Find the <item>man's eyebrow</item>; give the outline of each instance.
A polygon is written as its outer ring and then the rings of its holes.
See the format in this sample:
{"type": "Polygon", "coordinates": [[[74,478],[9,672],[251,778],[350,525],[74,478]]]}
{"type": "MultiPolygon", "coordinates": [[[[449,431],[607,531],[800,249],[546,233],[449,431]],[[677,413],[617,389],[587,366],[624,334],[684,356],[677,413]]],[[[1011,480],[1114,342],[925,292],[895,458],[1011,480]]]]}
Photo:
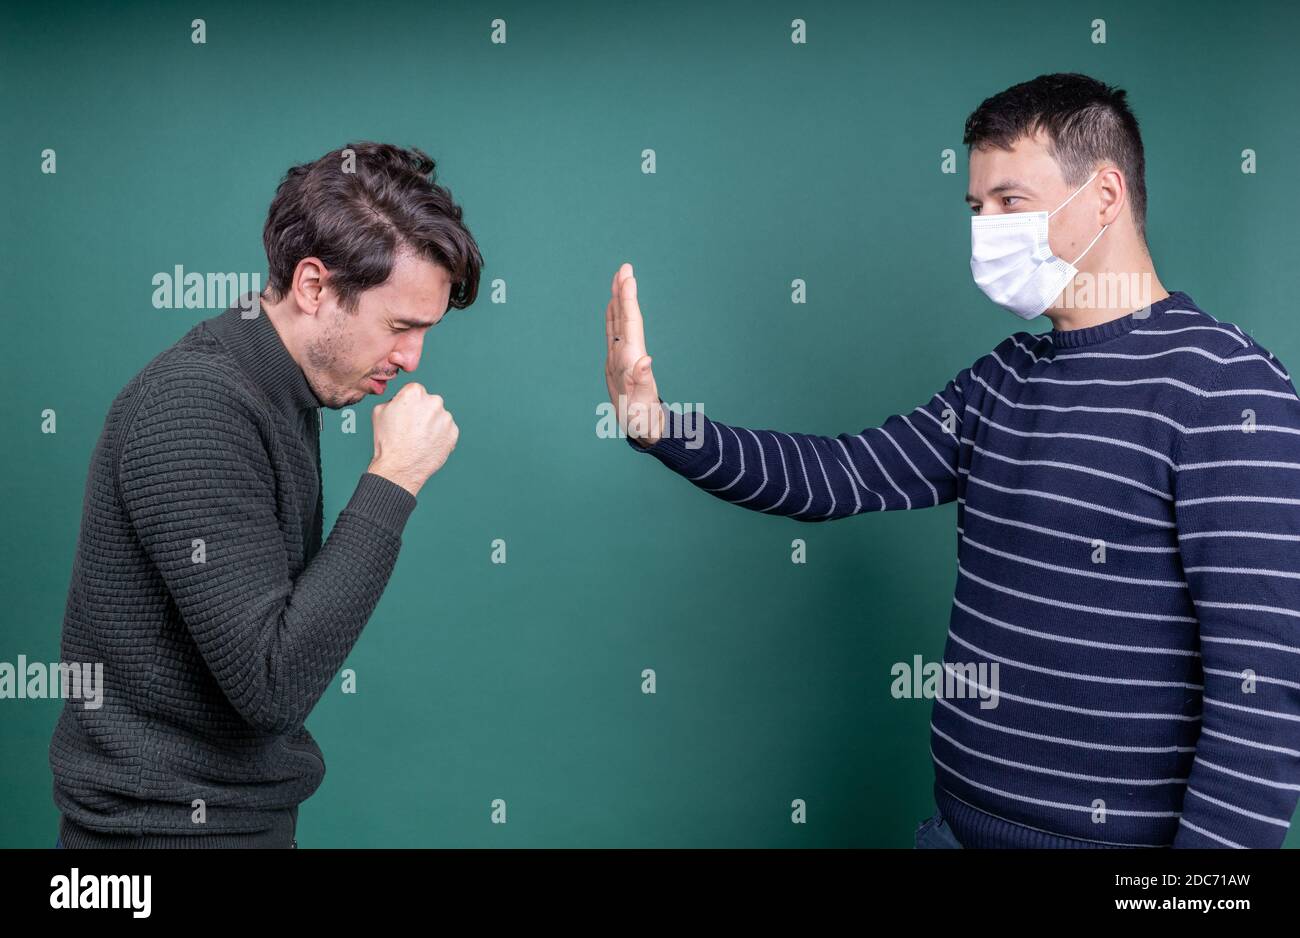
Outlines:
{"type": "Polygon", "coordinates": [[[391,311],[384,307],[385,314],[389,316],[392,323],[410,327],[434,326],[441,320],[427,321],[414,320],[406,317],[392,317],[391,311]]]}
{"type": "MultiPolygon", "coordinates": [[[[989,195],[995,195],[1010,190],[1016,190],[1031,193],[1033,190],[1019,181],[1011,179],[1005,179],[989,190],[989,195]]],[[[974,196],[967,192],[965,199],[968,203],[980,201],[974,196]]]]}

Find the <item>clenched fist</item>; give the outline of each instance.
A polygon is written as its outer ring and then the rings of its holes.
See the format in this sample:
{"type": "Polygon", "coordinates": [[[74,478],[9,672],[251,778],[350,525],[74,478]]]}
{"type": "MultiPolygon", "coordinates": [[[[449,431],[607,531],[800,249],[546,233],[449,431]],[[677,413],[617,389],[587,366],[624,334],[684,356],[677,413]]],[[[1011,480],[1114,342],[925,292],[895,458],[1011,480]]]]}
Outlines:
{"type": "Polygon", "coordinates": [[[442,397],[436,394],[430,395],[421,384],[413,382],[407,384],[389,401],[376,405],[372,414],[374,430],[374,456],[367,470],[392,481],[416,495],[426,480],[442,467],[457,444],[459,430],[451,414],[446,410],[442,397]]]}
{"type": "Polygon", "coordinates": [[[637,298],[636,283],[632,266],[626,263],[617,270],[611,285],[611,298],[606,311],[607,359],[605,371],[610,400],[615,407],[619,424],[625,433],[643,447],[651,446],[662,437],[664,418],[656,383],[651,368],[652,358],[646,354],[643,321],[637,298]]]}

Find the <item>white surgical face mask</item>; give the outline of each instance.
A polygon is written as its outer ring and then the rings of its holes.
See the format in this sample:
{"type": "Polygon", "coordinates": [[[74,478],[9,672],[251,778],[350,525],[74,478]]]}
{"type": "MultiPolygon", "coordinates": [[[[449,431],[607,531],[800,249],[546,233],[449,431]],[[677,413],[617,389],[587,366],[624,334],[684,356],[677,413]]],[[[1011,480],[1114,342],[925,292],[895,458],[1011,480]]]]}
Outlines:
{"type": "Polygon", "coordinates": [[[1107,224],[1072,264],[1052,255],[1048,237],[1048,219],[1068,203],[1096,177],[1095,173],[1052,212],[1019,212],[972,217],[971,237],[972,243],[971,267],[975,282],[992,301],[1026,320],[1032,319],[1042,314],[1077,275],[1076,266],[1106,230],[1107,224]]]}

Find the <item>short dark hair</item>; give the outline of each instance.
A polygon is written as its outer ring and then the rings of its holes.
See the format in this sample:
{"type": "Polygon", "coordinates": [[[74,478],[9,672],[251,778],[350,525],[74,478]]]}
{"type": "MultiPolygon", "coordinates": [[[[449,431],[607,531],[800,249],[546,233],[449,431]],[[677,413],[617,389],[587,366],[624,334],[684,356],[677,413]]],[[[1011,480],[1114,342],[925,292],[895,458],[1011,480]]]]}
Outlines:
{"type": "Polygon", "coordinates": [[[389,279],[396,254],[404,249],[446,268],[452,279],[449,307],[466,308],[476,300],[482,259],[478,246],[462,220],[462,209],[453,200],[449,190],[435,183],[435,161],[421,150],[371,142],[356,142],[330,152],[316,160],[289,168],[270,205],[263,235],[269,270],[269,288],[273,301],[284,296],[291,286],[296,265],[305,257],[318,257],[331,272],[330,283],[346,312],[355,312],[360,293],[389,279]]]}
{"type": "Polygon", "coordinates": [[[1066,183],[1080,186],[1102,161],[1113,162],[1122,172],[1129,188],[1129,204],[1139,236],[1145,240],[1146,198],[1144,152],[1137,119],[1128,106],[1125,91],[1076,72],[1042,75],[985,99],[966,121],[963,143],[969,147],[1010,149],[1017,140],[1043,129],[1049,140],[1049,151],[1059,165],[1066,183]]]}

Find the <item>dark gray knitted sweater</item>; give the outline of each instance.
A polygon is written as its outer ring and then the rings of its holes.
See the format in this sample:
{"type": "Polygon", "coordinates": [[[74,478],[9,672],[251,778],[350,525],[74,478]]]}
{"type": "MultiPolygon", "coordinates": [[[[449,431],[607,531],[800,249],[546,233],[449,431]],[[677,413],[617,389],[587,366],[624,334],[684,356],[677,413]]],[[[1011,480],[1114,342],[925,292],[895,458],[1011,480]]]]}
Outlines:
{"type": "Polygon", "coordinates": [[[385,478],[365,472],[323,546],[318,400],[264,312],[244,319],[238,306],[198,324],[137,374],[114,400],[93,453],[62,631],[62,661],[103,663],[103,705],[95,710],[69,698],[57,723],[49,753],[64,846],[291,846],[299,804],[319,787],[326,771],[319,747],[303,725],[362,632],[391,575],[415,496],[385,478]],[[205,804],[206,820],[196,824],[197,800],[205,804]]]}

